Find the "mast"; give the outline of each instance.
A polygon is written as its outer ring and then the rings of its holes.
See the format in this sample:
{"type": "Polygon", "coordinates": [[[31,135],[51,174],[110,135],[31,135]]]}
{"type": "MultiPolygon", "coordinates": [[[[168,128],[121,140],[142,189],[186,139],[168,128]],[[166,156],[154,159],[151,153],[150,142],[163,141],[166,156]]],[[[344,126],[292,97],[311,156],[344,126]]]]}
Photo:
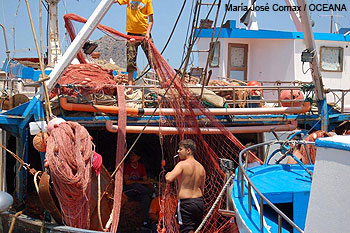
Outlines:
{"type": "MultiPolygon", "coordinates": [[[[65,52],[62,57],[52,71],[49,76],[50,80],[47,81],[48,91],[51,91],[57,82],[60,76],[71,62],[83,45],[88,39],[94,30],[107,12],[114,3],[114,0],[102,0],[97,7],[88,20],[84,25],[80,31],[65,52]]],[[[43,88],[41,88],[39,92],[36,94],[35,98],[42,99],[43,95],[43,88]]]]}
{"type": "Polygon", "coordinates": [[[62,55],[61,49],[59,41],[58,18],[58,2],[61,0],[44,0],[48,3],[49,7],[49,38],[48,59],[48,66],[53,67],[58,61],[58,59],[60,59],[62,55]]]}
{"type": "Polygon", "coordinates": [[[319,112],[321,115],[321,129],[327,132],[328,130],[328,117],[326,97],[324,92],[324,88],[322,78],[322,76],[319,65],[319,60],[317,55],[316,46],[314,39],[314,35],[312,30],[311,21],[309,15],[308,9],[308,5],[306,0],[297,0],[297,4],[301,7],[300,16],[301,21],[304,34],[304,42],[305,40],[307,50],[313,55],[313,59],[310,63],[310,67],[312,71],[311,73],[312,77],[315,87],[315,91],[319,112]]]}

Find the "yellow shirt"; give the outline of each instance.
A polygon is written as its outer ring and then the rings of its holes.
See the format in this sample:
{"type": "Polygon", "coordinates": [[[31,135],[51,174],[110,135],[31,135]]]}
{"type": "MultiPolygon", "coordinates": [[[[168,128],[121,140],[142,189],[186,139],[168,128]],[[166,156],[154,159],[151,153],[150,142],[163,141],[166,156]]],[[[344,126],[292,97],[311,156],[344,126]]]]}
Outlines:
{"type": "Polygon", "coordinates": [[[127,4],[127,17],[126,32],[130,33],[141,34],[146,34],[148,26],[148,17],[149,15],[153,15],[153,11],[152,0],[118,0],[119,4],[122,5],[127,4]]]}

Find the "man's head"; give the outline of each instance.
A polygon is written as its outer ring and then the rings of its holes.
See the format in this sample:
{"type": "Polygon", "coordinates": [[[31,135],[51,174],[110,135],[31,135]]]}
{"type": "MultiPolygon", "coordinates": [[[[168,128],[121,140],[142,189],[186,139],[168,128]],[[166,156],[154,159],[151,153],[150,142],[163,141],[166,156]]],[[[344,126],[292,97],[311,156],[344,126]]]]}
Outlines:
{"type": "Polygon", "coordinates": [[[136,154],[137,153],[131,152],[130,159],[129,158],[130,162],[134,163],[132,162],[137,162],[141,157],[136,154]]]}
{"type": "Polygon", "coordinates": [[[179,142],[179,147],[178,152],[181,160],[188,156],[193,156],[196,149],[196,145],[194,141],[191,139],[184,139],[179,142]]]}

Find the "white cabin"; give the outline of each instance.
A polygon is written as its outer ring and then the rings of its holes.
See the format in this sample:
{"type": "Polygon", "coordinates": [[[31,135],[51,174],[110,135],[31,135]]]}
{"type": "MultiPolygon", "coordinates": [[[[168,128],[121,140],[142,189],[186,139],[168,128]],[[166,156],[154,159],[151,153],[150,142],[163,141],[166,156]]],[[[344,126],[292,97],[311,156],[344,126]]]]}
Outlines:
{"type": "MultiPolygon", "coordinates": [[[[256,80],[259,81],[296,81],[312,82],[311,71],[308,64],[301,63],[301,55],[306,47],[303,38],[303,32],[292,32],[265,30],[255,30],[237,29],[235,20],[228,20],[221,29],[216,28],[215,39],[220,30],[219,43],[214,47],[219,49],[215,51],[211,64],[209,64],[208,70],[212,70],[212,74],[211,79],[224,79],[231,78],[246,81],[256,80]]],[[[350,89],[350,33],[346,32],[345,34],[314,33],[314,36],[321,67],[323,82],[325,88],[335,88],[350,89]]],[[[197,45],[198,51],[208,50],[212,33],[212,29],[201,29],[197,45]]],[[[199,67],[205,67],[207,59],[207,53],[198,52],[198,61],[199,67]]],[[[350,94],[346,98],[348,104],[350,104],[350,94]]]]}

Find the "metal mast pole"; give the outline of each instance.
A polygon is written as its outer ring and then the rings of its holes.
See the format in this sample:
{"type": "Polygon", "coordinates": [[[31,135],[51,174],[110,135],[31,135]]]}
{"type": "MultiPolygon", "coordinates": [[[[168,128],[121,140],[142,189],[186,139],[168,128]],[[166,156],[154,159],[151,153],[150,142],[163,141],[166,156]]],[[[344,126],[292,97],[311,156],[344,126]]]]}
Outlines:
{"type": "Polygon", "coordinates": [[[48,66],[53,67],[58,61],[58,59],[60,59],[62,55],[61,49],[59,41],[58,18],[58,6],[57,6],[60,0],[46,0],[46,1],[49,5],[49,38],[48,59],[48,66]]]}
{"type": "MultiPolygon", "coordinates": [[[[115,0],[102,0],[90,17],[86,23],[73,41],[68,48],[52,71],[49,76],[50,80],[47,81],[48,91],[51,91],[57,82],[57,81],[60,76],[71,62],[83,45],[87,40],[104,16],[108,11],[113,4],[115,0]]],[[[37,93],[36,98],[42,99],[43,90],[42,89],[37,93]]]]}
{"type": "Polygon", "coordinates": [[[319,60],[317,55],[316,46],[315,42],[308,10],[308,5],[306,0],[297,0],[298,5],[301,7],[300,16],[304,34],[304,40],[306,44],[307,49],[314,54],[313,61],[310,63],[312,78],[315,85],[315,92],[318,106],[319,110],[319,114],[321,114],[322,120],[321,129],[328,132],[328,124],[329,118],[328,120],[327,106],[326,97],[324,92],[324,88],[322,78],[322,76],[319,65],[319,60]]]}

